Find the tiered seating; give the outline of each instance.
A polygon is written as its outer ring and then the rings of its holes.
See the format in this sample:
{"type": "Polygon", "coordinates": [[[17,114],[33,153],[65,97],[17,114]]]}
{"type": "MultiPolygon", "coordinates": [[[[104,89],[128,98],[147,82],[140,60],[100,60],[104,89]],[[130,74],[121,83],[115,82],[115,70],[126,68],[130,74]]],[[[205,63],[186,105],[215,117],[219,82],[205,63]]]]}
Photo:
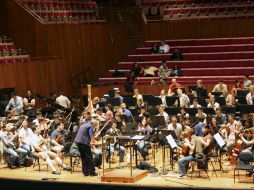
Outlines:
{"type": "MultiPolygon", "coordinates": [[[[142,67],[149,65],[154,66],[158,68],[161,64],[162,61],[167,61],[167,66],[171,68],[176,65],[182,69],[184,76],[179,78],[178,81],[183,84],[188,84],[195,83],[197,79],[201,78],[206,84],[217,82],[222,79],[227,83],[233,84],[236,79],[243,80],[243,75],[251,75],[252,80],[254,77],[254,37],[246,37],[242,38],[225,38],[203,39],[168,40],[165,42],[170,45],[171,49],[170,53],[166,54],[149,54],[149,50],[155,42],[159,45],[159,41],[146,41],[143,48],[137,48],[137,53],[133,55],[128,55],[128,62],[120,62],[117,69],[127,77],[134,64],[132,63],[137,62],[142,67]],[[184,61],[171,61],[171,54],[175,48],[178,48],[182,53],[184,61]]],[[[151,80],[159,81],[159,77],[147,78],[142,75],[135,80],[139,84],[150,84],[151,80]]],[[[116,82],[115,78],[111,78],[114,70],[109,70],[109,72],[103,75],[99,80],[101,82],[116,82]]],[[[126,77],[117,78],[117,83],[123,84],[126,83],[126,77]]]]}
{"type": "Polygon", "coordinates": [[[46,23],[74,23],[72,24],[81,23],[89,23],[93,22],[98,23],[104,23],[105,21],[99,19],[99,10],[97,6],[96,2],[88,2],[79,0],[75,1],[69,1],[71,0],[66,1],[54,0],[17,0],[17,2],[32,13],[36,15],[35,16],[43,19],[45,24],[46,23]]]}
{"type": "Polygon", "coordinates": [[[0,38],[0,64],[5,63],[19,63],[28,62],[30,60],[29,55],[23,55],[21,50],[16,50],[13,42],[12,42],[5,36],[1,37],[0,38]]]}
{"type": "Polygon", "coordinates": [[[224,1],[220,0],[207,0],[209,1],[201,0],[182,0],[178,1],[176,0],[172,0],[162,1],[164,0],[150,1],[148,0],[143,3],[143,11],[145,15],[163,15],[163,20],[168,21],[201,20],[205,19],[234,18],[250,17],[254,16],[254,5],[252,5],[251,1],[245,0],[228,0],[224,1]]]}

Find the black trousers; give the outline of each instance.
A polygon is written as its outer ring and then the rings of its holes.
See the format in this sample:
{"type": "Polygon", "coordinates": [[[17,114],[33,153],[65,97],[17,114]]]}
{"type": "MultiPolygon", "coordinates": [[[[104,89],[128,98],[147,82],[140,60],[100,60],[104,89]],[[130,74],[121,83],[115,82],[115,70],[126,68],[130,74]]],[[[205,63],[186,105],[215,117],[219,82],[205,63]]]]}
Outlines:
{"type": "Polygon", "coordinates": [[[93,156],[91,151],[91,147],[87,145],[83,144],[77,144],[79,151],[81,155],[82,165],[82,170],[83,174],[90,175],[95,173],[95,169],[93,160],[93,156]]]}

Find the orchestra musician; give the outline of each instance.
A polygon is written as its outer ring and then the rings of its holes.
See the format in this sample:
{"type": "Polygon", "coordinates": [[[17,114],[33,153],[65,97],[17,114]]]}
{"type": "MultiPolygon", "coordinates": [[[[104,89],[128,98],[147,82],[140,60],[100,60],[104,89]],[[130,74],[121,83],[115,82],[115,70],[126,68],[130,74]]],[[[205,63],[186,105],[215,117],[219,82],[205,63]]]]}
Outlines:
{"type": "Polygon", "coordinates": [[[217,101],[216,103],[215,96],[214,95],[210,95],[209,104],[208,102],[207,108],[213,108],[215,110],[219,107],[220,107],[219,103],[217,101]]]}
{"type": "Polygon", "coordinates": [[[116,127],[118,129],[121,131],[123,131],[125,129],[126,125],[124,121],[123,122],[123,117],[121,113],[117,112],[115,115],[116,127]]]}
{"type": "Polygon", "coordinates": [[[158,113],[157,116],[163,116],[165,120],[165,123],[168,124],[169,120],[169,115],[164,111],[165,107],[165,106],[161,104],[161,105],[158,106],[159,115],[158,113]]]}
{"type": "Polygon", "coordinates": [[[23,100],[24,106],[25,114],[30,117],[34,116],[35,112],[35,99],[32,95],[31,91],[27,91],[26,96],[23,100]]]}
{"type": "Polygon", "coordinates": [[[174,116],[171,117],[171,122],[168,126],[168,128],[167,126],[168,130],[173,130],[176,134],[177,138],[179,139],[183,129],[182,130],[182,126],[181,124],[177,122],[177,118],[174,116]]]}
{"type": "Polygon", "coordinates": [[[199,118],[204,118],[203,123],[205,126],[207,123],[207,114],[203,112],[203,108],[202,107],[198,107],[197,110],[197,114],[194,116],[198,119],[199,118]]]}
{"type": "Polygon", "coordinates": [[[19,96],[18,96],[16,92],[14,92],[11,94],[11,98],[7,106],[6,107],[5,111],[11,116],[15,115],[19,115],[23,113],[24,111],[24,106],[22,98],[19,96]]]}
{"type": "Polygon", "coordinates": [[[21,149],[22,148],[28,151],[28,153],[30,156],[32,149],[31,145],[33,133],[31,129],[28,127],[28,123],[27,120],[24,120],[22,123],[21,127],[19,131],[19,137],[21,145],[21,149]]]}
{"type": "Polygon", "coordinates": [[[57,127],[52,133],[50,137],[50,139],[51,147],[52,151],[56,152],[59,157],[61,158],[62,156],[62,152],[64,148],[65,139],[66,131],[65,131],[63,122],[60,122],[57,127]]]}
{"type": "Polygon", "coordinates": [[[227,117],[223,112],[222,114],[222,109],[223,108],[220,107],[216,108],[214,117],[215,117],[219,125],[223,125],[224,123],[224,125],[227,124],[227,117]]]}
{"type": "Polygon", "coordinates": [[[3,125],[3,131],[1,135],[1,139],[3,143],[3,149],[4,153],[9,154],[11,158],[7,162],[8,167],[13,168],[13,166],[24,166],[25,162],[25,158],[27,157],[28,153],[28,151],[22,148],[17,146],[17,143],[19,136],[17,131],[15,131],[14,135],[11,131],[12,129],[10,125],[11,124],[7,124],[3,125]]]}
{"type": "Polygon", "coordinates": [[[93,156],[91,150],[91,140],[94,136],[94,128],[91,116],[86,118],[87,123],[80,126],[75,139],[75,143],[77,144],[78,148],[79,151],[81,155],[82,165],[82,171],[85,177],[86,176],[95,176],[99,175],[95,172],[95,167],[93,161],[93,156]]]}
{"type": "Polygon", "coordinates": [[[32,127],[33,135],[32,140],[32,144],[34,152],[34,155],[45,160],[47,164],[50,168],[52,170],[52,174],[59,174],[54,166],[52,162],[52,160],[55,160],[58,164],[63,166],[63,170],[68,171],[72,170],[71,169],[70,167],[67,167],[57,155],[57,154],[49,150],[48,149],[46,145],[46,139],[44,139],[41,135],[41,131],[39,126],[33,125],[32,127]]]}
{"type": "Polygon", "coordinates": [[[108,143],[107,148],[108,151],[106,159],[107,162],[114,162],[113,155],[115,149],[119,152],[120,162],[124,162],[125,150],[125,148],[119,144],[119,142],[117,138],[117,136],[122,136],[121,132],[117,126],[117,122],[113,120],[111,126],[111,128],[106,131],[106,136],[116,137],[114,138],[109,139],[107,143],[108,143]]]}

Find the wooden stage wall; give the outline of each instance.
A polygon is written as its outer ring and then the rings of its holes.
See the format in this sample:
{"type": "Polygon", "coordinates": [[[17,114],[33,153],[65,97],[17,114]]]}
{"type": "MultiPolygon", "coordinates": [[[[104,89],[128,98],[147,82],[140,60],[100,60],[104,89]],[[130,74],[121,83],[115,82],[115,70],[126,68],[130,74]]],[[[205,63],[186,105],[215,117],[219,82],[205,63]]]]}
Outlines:
{"type": "MultiPolygon", "coordinates": [[[[68,94],[72,94],[73,89],[72,89],[70,79],[87,68],[90,67],[95,78],[99,77],[102,72],[109,68],[114,68],[118,61],[125,53],[125,37],[122,25],[114,25],[111,27],[108,23],[104,24],[67,25],[62,24],[44,25],[40,23],[27,12],[12,0],[2,0],[0,3],[0,13],[3,9],[3,14],[1,14],[0,23],[8,31],[10,36],[14,41],[16,46],[28,51],[31,57],[41,58],[48,57],[59,57],[61,64],[56,63],[49,66],[49,71],[58,75],[56,78],[61,78],[61,82],[54,82],[58,85],[56,89],[64,91],[68,94]],[[111,31],[114,39],[112,44],[111,42],[111,31]],[[58,64],[58,68],[54,66],[58,64]],[[7,20],[9,22],[3,22],[7,20]]],[[[35,75],[41,76],[40,70],[34,70],[35,75]]],[[[8,87],[6,83],[2,83],[0,86],[8,87]]],[[[50,73],[43,73],[46,75],[50,75],[50,73]]],[[[48,91],[53,91],[54,89],[48,89],[48,91]]]]}
{"type": "MultiPolygon", "coordinates": [[[[119,88],[120,91],[122,95],[130,94],[125,91],[124,85],[120,85],[114,84],[116,85],[111,84],[113,85],[94,86],[96,87],[92,86],[92,97],[98,96],[99,97],[103,97],[103,95],[108,93],[109,90],[114,90],[114,88],[119,88]]],[[[143,94],[150,94],[154,95],[159,96],[162,89],[164,89],[167,91],[169,87],[169,85],[134,85],[133,88],[135,88],[139,89],[140,93],[143,94]]],[[[209,91],[208,92],[212,91],[212,90],[214,86],[213,84],[204,84],[205,88],[209,91]]],[[[81,92],[82,95],[87,95],[87,87],[84,87],[81,92]]],[[[184,87],[187,92],[187,94],[189,93],[188,89],[188,85],[182,85],[182,87],[184,87]]],[[[231,90],[233,85],[234,84],[227,84],[228,89],[231,90]]],[[[196,85],[194,84],[189,84],[192,85],[196,85]]]]}
{"type": "Polygon", "coordinates": [[[173,39],[182,39],[209,38],[232,37],[254,36],[254,27],[249,27],[254,25],[254,18],[251,19],[234,19],[216,20],[204,21],[175,23],[165,22],[151,22],[147,24],[143,24],[143,31],[145,40],[173,39]]]}

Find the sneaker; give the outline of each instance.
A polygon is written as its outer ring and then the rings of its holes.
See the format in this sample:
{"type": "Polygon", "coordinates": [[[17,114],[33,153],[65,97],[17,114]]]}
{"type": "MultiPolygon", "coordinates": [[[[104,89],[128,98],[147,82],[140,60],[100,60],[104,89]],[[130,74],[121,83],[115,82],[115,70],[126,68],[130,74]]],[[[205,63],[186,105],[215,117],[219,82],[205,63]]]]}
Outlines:
{"type": "Polygon", "coordinates": [[[185,175],[180,175],[176,178],[181,179],[187,178],[187,176],[185,175]]]}
{"type": "Polygon", "coordinates": [[[71,171],[71,167],[66,167],[62,169],[65,171],[71,171]]]}
{"type": "Polygon", "coordinates": [[[52,174],[59,175],[60,173],[56,171],[52,171],[52,174]]]}

